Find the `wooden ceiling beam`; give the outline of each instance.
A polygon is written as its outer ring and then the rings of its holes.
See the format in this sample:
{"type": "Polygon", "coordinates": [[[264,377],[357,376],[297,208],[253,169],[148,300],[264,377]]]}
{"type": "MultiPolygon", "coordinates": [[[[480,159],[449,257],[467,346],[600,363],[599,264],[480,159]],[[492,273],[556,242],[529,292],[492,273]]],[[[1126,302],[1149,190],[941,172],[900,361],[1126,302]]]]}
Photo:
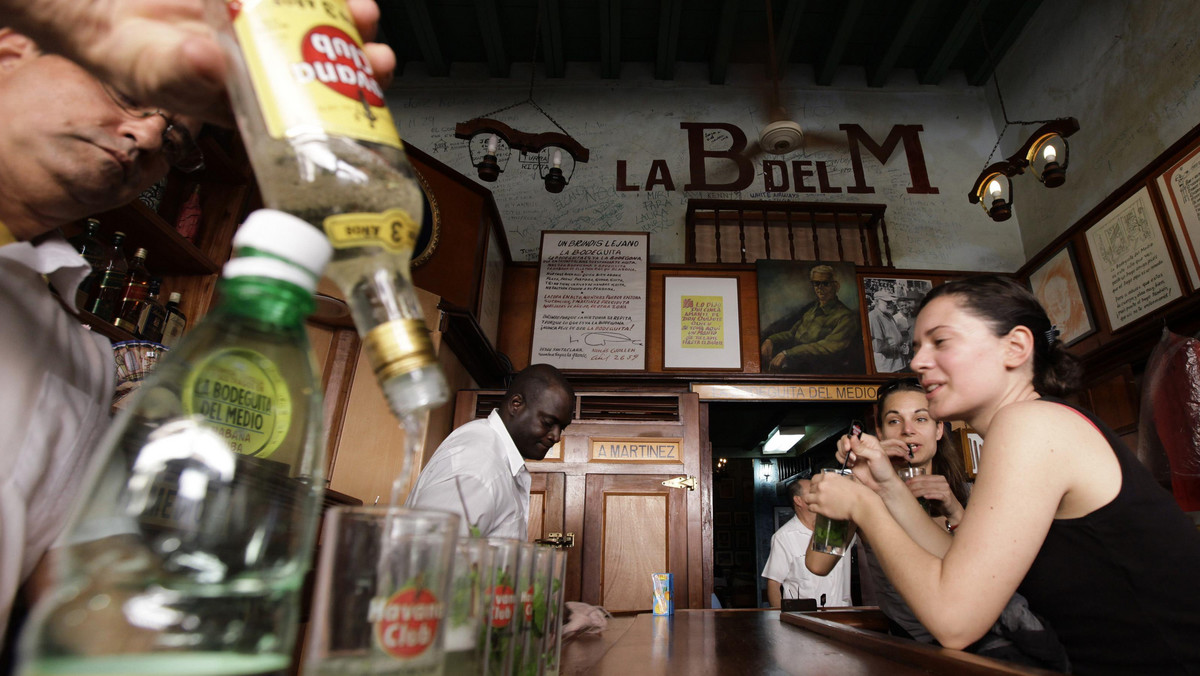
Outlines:
{"type": "Polygon", "coordinates": [[[599,0],[598,9],[600,27],[601,77],[607,79],[616,79],[620,77],[621,63],[621,52],[620,48],[621,34],[621,25],[620,0],[599,0]]]}
{"type": "Polygon", "coordinates": [[[487,55],[489,72],[490,77],[505,78],[510,74],[511,62],[507,56],[500,24],[496,0],[474,0],[475,8],[484,47],[487,55]]]}
{"type": "Polygon", "coordinates": [[[390,3],[383,3],[379,5],[380,13],[377,40],[391,46],[396,57],[396,66],[394,72],[397,78],[402,74],[407,61],[407,50],[402,48],[404,37],[403,29],[404,21],[399,15],[401,10],[390,3]]]}
{"type": "Polygon", "coordinates": [[[815,81],[818,85],[829,86],[832,82],[837,69],[840,65],[864,5],[864,0],[849,0],[844,5],[841,19],[823,63],[817,72],[815,81]]]}
{"type": "Polygon", "coordinates": [[[802,24],[802,18],[807,0],[788,0],[782,20],[778,25],[776,32],[777,64],[775,64],[777,76],[782,79],[799,35],[802,24]]]}
{"type": "Polygon", "coordinates": [[[565,76],[565,57],[563,49],[561,10],[561,0],[543,0],[539,3],[540,21],[542,32],[542,40],[546,77],[561,78],[565,76]]]}
{"type": "Polygon", "coordinates": [[[874,65],[868,68],[868,87],[882,87],[887,83],[901,53],[911,37],[924,11],[928,4],[928,0],[912,0],[896,30],[886,48],[874,65]]]}
{"type": "Polygon", "coordinates": [[[725,84],[737,25],[737,14],[741,0],[723,0],[720,10],[719,20],[710,62],[710,83],[716,85],[725,84]]]}
{"type": "Polygon", "coordinates": [[[661,0],[657,55],[655,71],[655,79],[666,80],[673,80],[678,52],[678,44],[682,9],[684,0],[661,0]]]}
{"type": "Polygon", "coordinates": [[[997,65],[997,61],[1008,51],[1026,26],[1033,14],[1041,4],[1042,0],[1026,0],[1017,5],[1011,15],[1011,19],[998,38],[988,38],[986,54],[982,62],[975,67],[967,70],[967,83],[976,87],[985,84],[992,75],[997,65]]]}
{"type": "Polygon", "coordinates": [[[922,84],[939,84],[960,52],[966,41],[977,30],[981,14],[988,4],[988,0],[970,0],[965,2],[957,20],[946,36],[937,52],[924,70],[918,73],[918,81],[922,84]]]}
{"type": "Polygon", "coordinates": [[[444,77],[449,75],[449,64],[440,46],[427,2],[423,0],[411,0],[404,3],[409,24],[414,32],[418,47],[423,57],[429,76],[444,77]]]}

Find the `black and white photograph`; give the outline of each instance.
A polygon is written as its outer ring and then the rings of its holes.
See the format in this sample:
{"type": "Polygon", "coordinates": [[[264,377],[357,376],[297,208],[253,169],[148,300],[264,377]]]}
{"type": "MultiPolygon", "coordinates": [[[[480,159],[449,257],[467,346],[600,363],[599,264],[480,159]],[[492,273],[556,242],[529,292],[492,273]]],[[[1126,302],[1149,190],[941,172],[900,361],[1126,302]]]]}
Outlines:
{"type": "Polygon", "coordinates": [[[913,329],[919,304],[932,287],[930,280],[882,278],[863,278],[864,302],[868,310],[868,325],[870,330],[872,359],[876,373],[887,373],[907,371],[912,354],[913,329]]]}

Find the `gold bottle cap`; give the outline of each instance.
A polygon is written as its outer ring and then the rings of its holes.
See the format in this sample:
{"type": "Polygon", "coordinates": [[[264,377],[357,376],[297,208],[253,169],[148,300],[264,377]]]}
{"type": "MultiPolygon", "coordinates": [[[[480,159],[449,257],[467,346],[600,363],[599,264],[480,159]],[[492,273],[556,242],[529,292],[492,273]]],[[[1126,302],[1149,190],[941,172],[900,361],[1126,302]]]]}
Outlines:
{"type": "Polygon", "coordinates": [[[388,322],[380,325],[371,330],[364,339],[364,349],[378,381],[384,382],[394,377],[434,363],[436,360],[427,330],[422,319],[403,319],[388,322]]]}

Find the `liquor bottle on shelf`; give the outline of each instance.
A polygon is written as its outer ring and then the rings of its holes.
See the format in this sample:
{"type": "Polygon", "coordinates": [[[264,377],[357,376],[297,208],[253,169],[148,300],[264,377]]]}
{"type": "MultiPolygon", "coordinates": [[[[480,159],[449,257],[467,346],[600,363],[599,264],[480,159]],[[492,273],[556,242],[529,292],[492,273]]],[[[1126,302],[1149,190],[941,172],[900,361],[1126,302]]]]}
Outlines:
{"type": "Polygon", "coordinates": [[[149,284],[148,295],[138,319],[136,334],[141,339],[157,343],[161,343],[163,336],[164,325],[166,317],[166,309],[159,299],[162,281],[159,277],[152,277],[149,284]]]}
{"type": "Polygon", "coordinates": [[[355,29],[345,11],[326,11],[331,3],[249,3],[232,0],[208,0],[209,15],[230,58],[229,85],[232,104],[266,206],[299,216],[324,232],[336,250],[327,273],[344,292],[367,356],[392,410],[402,420],[448,400],[448,388],[436,360],[411,280],[410,259],[422,218],[422,193],[355,29]]]}
{"type": "Polygon", "coordinates": [[[122,299],[127,279],[128,264],[121,247],[125,237],[124,232],[114,232],[111,245],[106,253],[101,275],[89,295],[85,309],[110,323],[114,320],[122,299]]]}
{"type": "Polygon", "coordinates": [[[320,383],[304,323],[314,306],[313,291],[331,250],[326,239],[304,222],[287,214],[263,210],[252,214],[233,239],[235,254],[222,270],[217,307],[146,377],[100,443],[60,545],[55,588],[43,595],[22,636],[17,674],[283,674],[293,656],[304,576],[310,564],[324,488],[324,458],[320,383]]]}
{"type": "Polygon", "coordinates": [[[182,337],[187,327],[187,318],[180,308],[181,294],[173,291],[168,298],[168,302],[165,308],[166,313],[163,324],[163,329],[160,343],[169,348],[174,347],[182,337]]]}
{"type": "Polygon", "coordinates": [[[81,308],[85,307],[90,291],[97,285],[102,274],[106,253],[104,244],[99,237],[100,221],[94,218],[86,219],[85,231],[68,240],[91,267],[91,271],[77,289],[76,298],[76,307],[81,308]]]}
{"type": "Polygon", "coordinates": [[[128,268],[126,284],[121,303],[113,322],[115,326],[131,333],[136,334],[138,322],[149,291],[150,275],[146,269],[145,264],[147,253],[145,248],[138,248],[128,268]]]}

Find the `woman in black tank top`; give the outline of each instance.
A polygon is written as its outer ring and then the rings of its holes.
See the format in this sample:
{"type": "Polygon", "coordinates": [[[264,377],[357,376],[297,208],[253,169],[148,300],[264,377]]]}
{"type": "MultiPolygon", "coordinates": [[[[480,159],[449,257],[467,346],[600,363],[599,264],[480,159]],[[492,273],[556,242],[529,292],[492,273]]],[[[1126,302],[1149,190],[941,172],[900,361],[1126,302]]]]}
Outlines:
{"type": "MultiPolygon", "coordinates": [[[[953,536],[933,524],[901,481],[884,480],[876,491],[839,476],[816,477],[807,500],[815,513],[853,519],[871,542],[885,572],[921,622],[946,647],[963,648],[983,634],[999,616],[1010,596],[1019,590],[1058,633],[1076,674],[1200,674],[1200,533],[1117,437],[1089,414],[1052,397],[1066,395],[1076,384],[1078,367],[1060,343],[1043,309],[1029,291],[1007,277],[979,276],[938,286],[926,296],[915,326],[912,369],[917,372],[934,418],[965,421],[986,438],[972,499],[953,536]]],[[[881,447],[877,438],[864,434],[860,439],[842,438],[838,446],[856,459],[855,475],[887,478],[882,468],[898,450],[881,447]]]]}

